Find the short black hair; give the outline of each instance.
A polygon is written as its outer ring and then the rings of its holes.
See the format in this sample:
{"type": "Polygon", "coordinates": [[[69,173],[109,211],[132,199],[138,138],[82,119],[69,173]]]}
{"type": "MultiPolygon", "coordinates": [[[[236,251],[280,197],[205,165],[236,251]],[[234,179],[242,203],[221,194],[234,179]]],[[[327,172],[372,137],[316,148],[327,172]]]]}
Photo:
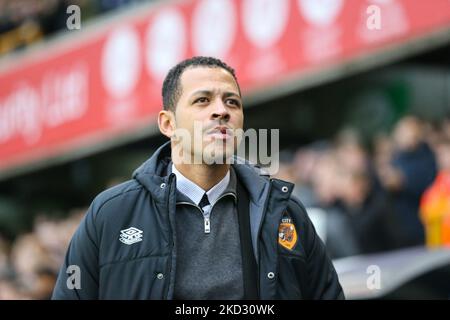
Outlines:
{"type": "Polygon", "coordinates": [[[175,108],[182,93],[182,89],[180,83],[181,76],[186,69],[190,67],[199,67],[222,68],[229,72],[235,80],[240,94],[241,94],[240,88],[236,77],[234,69],[219,59],[211,57],[200,56],[196,56],[182,61],[170,69],[164,80],[162,88],[163,108],[165,110],[170,110],[175,111],[175,108]]]}

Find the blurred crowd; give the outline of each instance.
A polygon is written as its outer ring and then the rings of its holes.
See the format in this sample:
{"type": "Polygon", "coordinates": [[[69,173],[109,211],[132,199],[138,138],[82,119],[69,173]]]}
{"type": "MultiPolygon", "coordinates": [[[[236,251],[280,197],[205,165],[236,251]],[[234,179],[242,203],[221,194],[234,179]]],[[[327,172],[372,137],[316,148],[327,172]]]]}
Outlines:
{"type": "Polygon", "coordinates": [[[70,240],[85,213],[85,209],[75,210],[66,218],[59,220],[55,220],[42,215],[35,220],[32,232],[21,235],[15,239],[12,243],[0,236],[0,300],[33,299],[43,300],[51,297],[56,278],[65,255],[70,240]]]}
{"type": "Polygon", "coordinates": [[[0,56],[13,51],[19,50],[31,44],[46,38],[57,31],[63,30],[67,30],[66,21],[73,12],[67,13],[67,8],[71,5],[77,5],[80,9],[82,22],[88,20],[105,12],[117,9],[128,5],[146,1],[147,0],[0,0],[0,56]]]}
{"type": "Polygon", "coordinates": [[[320,222],[317,226],[319,234],[325,242],[332,258],[339,258],[354,255],[379,252],[419,245],[437,246],[450,245],[450,119],[445,119],[438,123],[427,122],[413,116],[407,116],[399,120],[390,134],[377,134],[370,143],[363,143],[357,131],[350,129],[345,129],[338,133],[332,141],[319,141],[296,150],[288,159],[281,162],[278,177],[296,183],[294,194],[301,199],[312,215],[319,213],[320,220],[312,216],[313,222],[320,222]]]}

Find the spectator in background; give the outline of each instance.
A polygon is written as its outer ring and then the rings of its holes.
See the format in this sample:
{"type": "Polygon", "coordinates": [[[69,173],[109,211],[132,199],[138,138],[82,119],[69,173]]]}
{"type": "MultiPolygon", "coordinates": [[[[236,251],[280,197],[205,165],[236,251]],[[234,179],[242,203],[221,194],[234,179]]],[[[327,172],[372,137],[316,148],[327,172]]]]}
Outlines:
{"type": "MultiPolygon", "coordinates": [[[[47,299],[51,296],[52,286],[47,287],[45,291],[45,284],[52,273],[48,265],[49,257],[48,252],[38,240],[35,234],[31,234],[22,235],[15,243],[12,249],[12,261],[16,274],[18,280],[22,290],[26,292],[33,299],[47,299]]],[[[53,270],[53,284],[56,279],[56,274],[53,270]]]]}
{"type": "Polygon", "coordinates": [[[113,6],[104,7],[105,3],[110,3],[111,1],[69,0],[0,0],[0,55],[21,49],[31,44],[41,40],[59,31],[67,30],[67,20],[69,16],[67,9],[71,4],[80,7],[81,15],[81,21],[84,22],[97,14],[107,10],[116,8],[121,5],[137,1],[112,1],[113,6]]]}
{"type": "Polygon", "coordinates": [[[432,182],[436,174],[436,165],[434,155],[430,148],[424,141],[422,125],[419,119],[413,116],[407,116],[400,120],[395,128],[393,136],[394,142],[394,149],[392,158],[390,163],[379,163],[378,171],[382,184],[392,197],[395,216],[398,224],[396,228],[396,241],[398,247],[405,247],[424,244],[424,229],[419,218],[418,212],[420,197],[425,190],[432,182]]]}
{"type": "Polygon", "coordinates": [[[381,189],[376,187],[368,171],[364,170],[349,170],[343,169],[340,173],[341,188],[339,193],[345,214],[345,218],[351,232],[352,232],[357,248],[358,254],[364,254],[385,251],[393,248],[392,243],[388,220],[391,212],[390,204],[386,195],[381,189]]]}
{"type": "Polygon", "coordinates": [[[433,247],[445,245],[450,245],[450,138],[445,137],[436,143],[436,152],[439,168],[439,172],[433,183],[425,192],[421,199],[420,210],[421,217],[425,227],[426,235],[426,242],[429,247],[433,247]]]}
{"type": "MultiPolygon", "coordinates": [[[[347,128],[339,132],[337,136],[335,149],[341,167],[352,173],[360,173],[366,175],[372,191],[378,193],[381,191],[382,187],[376,171],[374,159],[371,158],[367,150],[363,145],[361,138],[357,130],[351,128],[347,128]]],[[[385,155],[389,157],[388,150],[385,155]]]]}
{"type": "Polygon", "coordinates": [[[0,0],[0,55],[23,47],[39,40],[43,37],[43,32],[39,22],[38,13],[41,7],[42,1],[21,0],[12,1],[4,0],[0,0]]]}
{"type": "Polygon", "coordinates": [[[393,157],[394,149],[394,144],[391,138],[388,134],[384,132],[380,132],[375,136],[373,141],[374,151],[373,159],[375,167],[377,176],[378,178],[378,168],[383,168],[389,166],[393,157]]]}
{"type": "Polygon", "coordinates": [[[335,146],[336,154],[339,158],[339,162],[347,167],[357,171],[365,171],[370,169],[368,165],[368,156],[366,151],[363,147],[359,136],[357,131],[350,128],[346,128],[338,133],[335,146]]]}
{"type": "MultiPolygon", "coordinates": [[[[297,151],[291,171],[296,185],[294,192],[309,208],[309,213],[318,214],[317,219],[313,216],[312,220],[319,223],[318,227],[323,230],[323,238],[326,242],[327,250],[332,258],[339,258],[354,255],[382,251],[393,247],[389,244],[390,234],[388,226],[389,204],[386,196],[381,187],[367,152],[360,142],[358,132],[352,129],[345,129],[338,134],[334,144],[326,143],[316,143],[297,151]]],[[[282,175],[289,175],[287,171],[283,170],[282,175]]]]}
{"type": "Polygon", "coordinates": [[[348,128],[341,131],[337,136],[335,149],[339,164],[337,170],[339,185],[337,189],[337,194],[345,220],[354,237],[357,248],[357,253],[362,254],[371,253],[391,249],[389,244],[390,240],[389,222],[390,204],[385,193],[382,188],[371,160],[366,150],[363,146],[358,131],[348,128]]]}
{"type": "Polygon", "coordinates": [[[70,239],[84,215],[85,209],[73,210],[66,219],[60,220],[54,220],[42,215],[35,220],[33,231],[27,234],[19,236],[10,246],[7,241],[0,238],[0,300],[7,299],[49,299],[53,289],[57,272],[62,261],[70,239]]]}
{"type": "Polygon", "coordinates": [[[293,159],[292,168],[292,173],[293,177],[291,181],[295,183],[295,186],[293,191],[293,195],[300,199],[303,204],[307,207],[311,207],[317,205],[318,199],[313,187],[313,178],[316,165],[321,156],[330,150],[329,142],[319,141],[301,148],[296,151],[293,159]]]}
{"type": "Polygon", "coordinates": [[[428,121],[424,123],[424,131],[423,135],[425,141],[431,149],[435,152],[437,146],[440,142],[444,134],[444,130],[445,122],[429,121],[428,121]]]}
{"type": "Polygon", "coordinates": [[[322,153],[318,159],[314,167],[312,177],[312,186],[317,201],[311,205],[314,207],[320,208],[326,213],[326,247],[328,252],[332,258],[339,258],[354,255],[360,253],[359,246],[348,222],[341,206],[339,206],[339,190],[342,188],[338,173],[340,164],[334,148],[322,153]]]}

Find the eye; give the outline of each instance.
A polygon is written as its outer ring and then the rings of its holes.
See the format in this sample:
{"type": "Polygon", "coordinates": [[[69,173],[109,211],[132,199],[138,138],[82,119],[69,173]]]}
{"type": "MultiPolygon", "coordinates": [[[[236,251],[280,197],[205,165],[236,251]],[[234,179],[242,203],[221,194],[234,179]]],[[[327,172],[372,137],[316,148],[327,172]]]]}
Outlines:
{"type": "Polygon", "coordinates": [[[235,106],[240,107],[240,105],[241,105],[239,100],[235,99],[228,99],[226,100],[227,104],[229,104],[235,106]]]}
{"type": "Polygon", "coordinates": [[[196,98],[198,99],[194,100],[194,104],[200,103],[201,104],[207,103],[208,102],[208,98],[204,97],[199,97],[201,98],[196,98]]]}

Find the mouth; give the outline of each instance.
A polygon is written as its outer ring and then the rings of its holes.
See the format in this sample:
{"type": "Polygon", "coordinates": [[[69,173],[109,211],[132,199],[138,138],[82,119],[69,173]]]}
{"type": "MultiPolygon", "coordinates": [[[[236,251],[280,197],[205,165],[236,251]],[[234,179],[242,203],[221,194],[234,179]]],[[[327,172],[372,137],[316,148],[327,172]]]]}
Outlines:
{"type": "Polygon", "coordinates": [[[233,136],[233,131],[231,128],[224,126],[218,126],[208,132],[208,135],[212,136],[213,138],[218,139],[227,140],[232,138],[233,136]]]}

